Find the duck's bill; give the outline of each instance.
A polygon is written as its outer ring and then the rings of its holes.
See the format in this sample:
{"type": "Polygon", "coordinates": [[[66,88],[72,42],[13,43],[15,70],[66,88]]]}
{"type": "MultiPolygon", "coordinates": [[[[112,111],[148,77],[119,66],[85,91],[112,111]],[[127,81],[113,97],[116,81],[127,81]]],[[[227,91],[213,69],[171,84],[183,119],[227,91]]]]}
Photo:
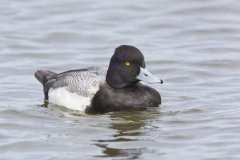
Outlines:
{"type": "Polygon", "coordinates": [[[138,76],[136,78],[139,80],[150,84],[155,83],[160,83],[162,84],[163,82],[164,81],[158,78],[159,77],[154,76],[145,68],[140,67],[140,72],[138,76]]]}

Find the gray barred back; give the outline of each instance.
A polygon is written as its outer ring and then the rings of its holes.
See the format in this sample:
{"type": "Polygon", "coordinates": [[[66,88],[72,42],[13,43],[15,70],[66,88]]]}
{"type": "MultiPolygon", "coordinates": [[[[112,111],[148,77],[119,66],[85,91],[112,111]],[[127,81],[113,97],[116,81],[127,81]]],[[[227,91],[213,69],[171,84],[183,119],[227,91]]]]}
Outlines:
{"type": "Polygon", "coordinates": [[[55,88],[66,87],[69,92],[76,93],[79,95],[88,97],[92,97],[98,90],[100,85],[104,83],[105,83],[106,71],[106,69],[99,67],[91,67],[85,69],[75,70],[64,72],[57,75],[56,80],[52,85],[50,88],[55,88]]]}

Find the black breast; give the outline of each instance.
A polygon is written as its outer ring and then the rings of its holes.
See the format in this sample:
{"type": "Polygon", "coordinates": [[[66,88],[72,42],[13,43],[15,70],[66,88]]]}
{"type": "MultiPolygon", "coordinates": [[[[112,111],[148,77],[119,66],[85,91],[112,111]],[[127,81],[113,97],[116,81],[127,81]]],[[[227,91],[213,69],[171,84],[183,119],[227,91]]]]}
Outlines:
{"type": "Polygon", "coordinates": [[[91,113],[106,112],[123,110],[136,109],[144,109],[148,107],[158,107],[161,103],[161,98],[159,93],[155,90],[154,89],[147,86],[141,85],[134,85],[126,87],[127,88],[117,89],[113,88],[106,84],[106,85],[102,86],[98,92],[95,95],[92,100],[92,105],[86,111],[86,112],[91,113]]]}

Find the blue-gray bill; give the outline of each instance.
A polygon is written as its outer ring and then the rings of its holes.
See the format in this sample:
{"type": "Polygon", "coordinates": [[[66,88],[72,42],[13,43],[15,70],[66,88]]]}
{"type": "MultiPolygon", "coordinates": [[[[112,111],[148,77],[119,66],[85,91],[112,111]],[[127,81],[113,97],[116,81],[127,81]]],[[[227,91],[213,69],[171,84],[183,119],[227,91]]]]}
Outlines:
{"type": "Polygon", "coordinates": [[[136,78],[141,81],[151,84],[156,83],[160,83],[162,84],[163,82],[164,81],[158,78],[159,77],[154,76],[145,68],[140,67],[140,72],[138,76],[136,78]]]}

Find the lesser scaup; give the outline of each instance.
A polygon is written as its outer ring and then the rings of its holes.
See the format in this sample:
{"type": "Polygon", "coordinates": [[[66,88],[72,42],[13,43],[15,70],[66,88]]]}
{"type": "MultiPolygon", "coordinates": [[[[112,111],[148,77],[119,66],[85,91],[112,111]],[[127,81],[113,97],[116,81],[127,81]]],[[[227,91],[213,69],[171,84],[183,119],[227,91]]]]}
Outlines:
{"type": "Polygon", "coordinates": [[[115,49],[114,55],[111,58],[108,70],[100,67],[92,67],[83,69],[66,71],[58,74],[51,71],[38,70],[35,74],[35,76],[42,84],[45,97],[45,100],[51,103],[69,108],[69,109],[83,111],[89,113],[106,112],[130,109],[144,109],[148,107],[158,107],[161,103],[161,99],[160,95],[157,91],[150,87],[142,84],[140,81],[151,83],[164,83],[161,79],[153,76],[145,67],[144,57],[140,50],[133,46],[125,45],[121,45],[115,49]]]}

